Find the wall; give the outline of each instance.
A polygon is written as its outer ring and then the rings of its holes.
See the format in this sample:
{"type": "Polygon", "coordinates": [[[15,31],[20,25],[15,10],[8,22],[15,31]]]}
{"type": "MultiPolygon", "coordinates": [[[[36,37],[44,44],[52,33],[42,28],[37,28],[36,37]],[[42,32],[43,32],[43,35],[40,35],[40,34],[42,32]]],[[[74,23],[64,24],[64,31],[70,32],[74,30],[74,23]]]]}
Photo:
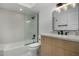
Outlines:
{"type": "MultiPolygon", "coordinates": [[[[39,34],[44,33],[51,33],[56,34],[58,32],[56,31],[51,30],[53,29],[52,26],[52,12],[56,7],[56,3],[44,3],[42,4],[38,4],[40,5],[39,10],[40,10],[39,15],[39,34]]],[[[68,31],[70,35],[75,35],[73,34],[79,35],[79,31],[68,31]]]]}
{"type": "Polygon", "coordinates": [[[52,32],[52,11],[56,8],[56,4],[54,3],[44,3],[43,5],[42,3],[40,7],[42,7],[39,13],[39,31],[40,35],[42,33],[50,33],[51,30],[52,32]]]}

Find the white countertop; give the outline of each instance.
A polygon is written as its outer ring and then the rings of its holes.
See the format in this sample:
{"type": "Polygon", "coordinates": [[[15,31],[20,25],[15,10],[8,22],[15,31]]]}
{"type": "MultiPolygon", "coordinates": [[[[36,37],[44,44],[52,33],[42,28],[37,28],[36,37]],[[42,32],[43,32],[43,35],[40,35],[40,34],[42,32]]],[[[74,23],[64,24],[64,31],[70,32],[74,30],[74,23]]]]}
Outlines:
{"type": "Polygon", "coordinates": [[[48,33],[42,33],[41,35],[52,37],[55,37],[60,38],[66,40],[79,42],[79,35],[61,35],[48,33]]]}

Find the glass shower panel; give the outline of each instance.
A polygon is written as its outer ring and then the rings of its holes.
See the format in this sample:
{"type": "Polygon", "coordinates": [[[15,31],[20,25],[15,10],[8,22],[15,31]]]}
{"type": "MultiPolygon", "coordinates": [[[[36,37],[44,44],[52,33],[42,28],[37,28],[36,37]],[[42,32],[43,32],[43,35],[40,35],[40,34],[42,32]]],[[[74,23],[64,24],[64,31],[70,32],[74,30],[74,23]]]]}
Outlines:
{"type": "Polygon", "coordinates": [[[25,18],[24,25],[24,39],[26,42],[26,44],[33,43],[33,42],[37,42],[37,16],[33,16],[35,17],[25,18]]]}

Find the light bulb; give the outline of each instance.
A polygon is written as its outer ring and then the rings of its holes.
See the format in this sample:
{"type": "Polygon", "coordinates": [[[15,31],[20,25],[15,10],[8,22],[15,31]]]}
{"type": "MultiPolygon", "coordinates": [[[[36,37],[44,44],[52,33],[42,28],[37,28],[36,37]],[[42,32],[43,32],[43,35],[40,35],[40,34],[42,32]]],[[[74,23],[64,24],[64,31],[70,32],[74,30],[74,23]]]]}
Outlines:
{"type": "Polygon", "coordinates": [[[23,9],[21,8],[18,10],[23,11],[23,9]]]}
{"type": "Polygon", "coordinates": [[[76,4],[74,2],[72,5],[74,9],[76,5],[76,4]]]}
{"type": "Polygon", "coordinates": [[[59,12],[60,14],[61,11],[59,7],[58,9],[57,7],[56,12],[59,12]]]}
{"type": "Polygon", "coordinates": [[[65,5],[64,10],[67,10],[67,6],[66,7],[65,5]]]}
{"type": "Polygon", "coordinates": [[[58,10],[59,14],[61,11],[59,8],[58,10]]]}

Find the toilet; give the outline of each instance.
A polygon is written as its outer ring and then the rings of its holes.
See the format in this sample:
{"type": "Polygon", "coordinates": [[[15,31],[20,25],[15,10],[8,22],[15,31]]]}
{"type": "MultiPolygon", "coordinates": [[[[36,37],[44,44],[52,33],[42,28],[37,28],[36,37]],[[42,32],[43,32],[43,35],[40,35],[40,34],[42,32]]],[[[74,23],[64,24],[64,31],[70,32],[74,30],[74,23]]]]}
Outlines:
{"type": "Polygon", "coordinates": [[[27,53],[28,56],[37,56],[37,52],[40,46],[40,43],[35,43],[27,45],[28,52],[27,53]]]}

